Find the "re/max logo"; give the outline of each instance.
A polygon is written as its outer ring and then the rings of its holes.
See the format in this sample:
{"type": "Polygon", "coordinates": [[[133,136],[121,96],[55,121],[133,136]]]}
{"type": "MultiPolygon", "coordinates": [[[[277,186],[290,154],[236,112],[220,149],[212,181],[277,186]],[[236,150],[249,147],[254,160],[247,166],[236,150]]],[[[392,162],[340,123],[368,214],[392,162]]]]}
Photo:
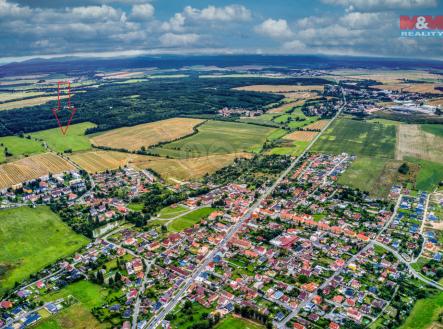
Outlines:
{"type": "Polygon", "coordinates": [[[414,17],[406,16],[400,16],[400,29],[403,30],[443,30],[443,16],[412,16],[414,17]]]}

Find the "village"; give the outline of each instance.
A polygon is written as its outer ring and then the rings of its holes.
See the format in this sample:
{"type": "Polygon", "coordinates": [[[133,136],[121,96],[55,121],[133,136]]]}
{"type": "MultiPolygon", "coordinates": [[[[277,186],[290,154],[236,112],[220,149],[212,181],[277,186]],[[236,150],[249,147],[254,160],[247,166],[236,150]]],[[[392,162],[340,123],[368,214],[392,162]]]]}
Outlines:
{"type": "Polygon", "coordinates": [[[288,328],[347,328],[351,325],[368,325],[376,321],[387,323],[403,311],[397,301],[406,299],[411,306],[417,296],[405,293],[405,287],[418,286],[420,282],[442,289],[432,278],[419,275],[419,270],[437,272],[436,268],[415,269],[411,264],[421,258],[441,260],[441,245],[429,225],[439,225],[442,206],[439,197],[432,198],[430,193],[409,190],[401,186],[393,186],[390,195],[392,202],[373,199],[362,192],[338,185],[336,181],[355,158],[344,153],[339,155],[309,154],[282,178],[271,194],[266,195],[263,189],[251,190],[245,185],[231,183],[204,189],[200,185],[192,186],[205,192],[192,194],[165,208],[142,225],[129,221],[131,217],[143,218],[141,208],[134,207],[135,201],[159,184],[156,178],[147,172],[126,168],[89,176],[74,172],[26,183],[15,190],[5,191],[3,204],[26,203],[36,207],[40,203],[58,202],[69,206],[76,216],[98,228],[89,244],[69,258],[61,260],[14,288],[0,304],[0,328],[27,328],[75,303],[75,298],[63,291],[82,282],[93,282],[109,292],[106,302],[93,310],[95,318],[122,328],[133,328],[134,320],[138,328],[174,328],[189,322],[216,323],[230,314],[237,314],[269,327],[288,328]],[[251,205],[257,202],[259,206],[251,213],[251,205]]]}

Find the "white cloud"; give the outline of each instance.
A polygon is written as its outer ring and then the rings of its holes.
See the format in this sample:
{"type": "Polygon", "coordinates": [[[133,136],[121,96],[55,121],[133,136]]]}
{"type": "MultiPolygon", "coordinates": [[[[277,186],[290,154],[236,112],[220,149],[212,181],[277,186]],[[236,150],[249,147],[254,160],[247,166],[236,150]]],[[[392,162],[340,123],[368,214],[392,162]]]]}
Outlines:
{"type": "Polygon", "coordinates": [[[145,4],[139,4],[133,5],[131,13],[131,16],[138,19],[146,19],[151,18],[154,14],[155,10],[153,6],[152,5],[148,3],[143,3],[145,4]]]}
{"type": "Polygon", "coordinates": [[[190,6],[185,7],[184,12],[186,16],[196,20],[221,21],[248,21],[251,17],[251,11],[244,6],[240,5],[227,5],[229,6],[221,7],[209,6],[203,9],[197,9],[190,6]]]}
{"type": "Polygon", "coordinates": [[[293,34],[291,30],[288,25],[287,21],[284,19],[280,19],[276,20],[272,19],[267,19],[259,25],[255,27],[255,31],[260,34],[268,36],[272,38],[286,38],[291,37],[292,33],[293,34]]]}
{"type": "Polygon", "coordinates": [[[181,32],[184,30],[184,26],[186,18],[182,13],[176,13],[174,16],[169,19],[169,21],[165,22],[162,23],[161,28],[162,30],[167,31],[181,32]]]}
{"type": "Polygon", "coordinates": [[[389,9],[404,9],[424,7],[433,7],[437,6],[437,0],[321,0],[325,3],[344,6],[348,8],[348,11],[358,10],[381,11],[389,9]]]}
{"type": "Polygon", "coordinates": [[[119,20],[122,14],[123,13],[119,11],[112,7],[105,5],[100,6],[90,6],[74,7],[69,10],[75,17],[79,20],[85,19],[92,20],[119,20]]]}
{"type": "Polygon", "coordinates": [[[184,34],[167,33],[162,35],[159,39],[162,45],[167,47],[182,46],[188,46],[194,44],[198,41],[200,37],[199,35],[194,33],[184,34]]]}
{"type": "Polygon", "coordinates": [[[19,6],[18,4],[8,2],[5,0],[0,0],[0,17],[4,16],[7,17],[7,16],[12,17],[20,17],[27,16],[31,14],[32,14],[32,10],[28,7],[19,6]]]}

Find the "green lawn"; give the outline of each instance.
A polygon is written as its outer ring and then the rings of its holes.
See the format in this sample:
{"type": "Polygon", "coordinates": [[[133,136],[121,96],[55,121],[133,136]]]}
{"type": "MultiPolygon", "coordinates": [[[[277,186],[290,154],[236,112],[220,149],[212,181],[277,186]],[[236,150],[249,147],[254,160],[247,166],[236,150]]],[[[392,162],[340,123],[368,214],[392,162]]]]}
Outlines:
{"type": "Polygon", "coordinates": [[[178,232],[190,227],[199,222],[204,218],[205,218],[216,209],[209,207],[206,208],[204,208],[198,209],[172,221],[168,226],[168,230],[171,231],[178,232]]]}
{"type": "Polygon", "coordinates": [[[274,132],[275,128],[266,127],[257,125],[233,122],[215,121],[211,120],[198,127],[198,133],[189,137],[163,145],[162,147],[154,148],[153,152],[157,153],[163,156],[170,156],[176,158],[183,158],[204,156],[214,154],[225,154],[239,152],[250,152],[255,151],[263,145],[269,135],[274,132]]]}
{"type": "Polygon", "coordinates": [[[62,134],[59,128],[50,129],[37,132],[30,134],[33,138],[40,139],[46,141],[50,148],[57,152],[63,152],[67,150],[78,151],[88,150],[91,149],[91,144],[89,140],[85,135],[85,131],[87,128],[91,128],[95,126],[93,123],[86,122],[84,123],[72,125],[69,128],[66,135],[62,134]]]}
{"type": "Polygon", "coordinates": [[[438,316],[443,310],[443,292],[441,292],[425,299],[418,300],[414,306],[410,314],[403,325],[399,329],[427,329],[434,321],[438,320],[438,316]]]}
{"type": "Polygon", "coordinates": [[[232,315],[228,315],[228,316],[219,322],[214,328],[217,329],[261,329],[266,327],[262,325],[247,319],[240,318],[231,316],[232,315]]]}
{"type": "Polygon", "coordinates": [[[129,203],[128,206],[128,208],[134,211],[141,211],[143,209],[144,205],[143,203],[129,203]]]}
{"type": "Polygon", "coordinates": [[[30,139],[17,137],[18,136],[9,136],[5,137],[0,137],[0,163],[11,160],[15,160],[21,156],[35,154],[44,152],[44,148],[42,144],[36,141],[30,139]],[[7,148],[8,152],[13,154],[12,156],[7,158],[5,155],[5,148],[7,148]]]}
{"type": "Polygon", "coordinates": [[[88,239],[75,233],[54,213],[47,207],[38,207],[33,209],[26,207],[12,209],[0,210],[0,294],[6,290],[14,286],[14,283],[29,277],[29,275],[40,270],[60,258],[71,254],[81,247],[88,243],[88,239]]]}
{"type": "Polygon", "coordinates": [[[369,123],[364,121],[345,119],[341,119],[334,121],[331,125],[313,146],[314,151],[333,154],[339,154],[343,152],[353,155],[393,159],[395,151],[396,131],[396,126],[377,123],[369,123]]]}
{"type": "Polygon", "coordinates": [[[443,137],[443,124],[422,124],[421,127],[424,131],[438,136],[443,137]]]}
{"type": "Polygon", "coordinates": [[[67,286],[56,292],[46,295],[42,298],[45,302],[54,301],[61,298],[65,298],[65,299],[69,296],[73,296],[82,304],[87,308],[90,309],[97,307],[105,303],[107,297],[109,293],[108,289],[102,287],[89,281],[79,281],[67,286]]]}
{"type": "Polygon", "coordinates": [[[186,207],[181,205],[177,205],[179,206],[173,207],[169,206],[162,209],[158,214],[158,216],[159,218],[168,219],[175,217],[188,211],[189,211],[189,208],[186,207]]]}
{"type": "Polygon", "coordinates": [[[443,181],[443,164],[438,163],[426,160],[419,159],[410,157],[407,157],[406,160],[411,162],[416,163],[420,166],[420,169],[417,176],[416,184],[416,188],[420,190],[425,190],[429,191],[433,190],[437,185],[438,187],[439,182],[443,181]]]}

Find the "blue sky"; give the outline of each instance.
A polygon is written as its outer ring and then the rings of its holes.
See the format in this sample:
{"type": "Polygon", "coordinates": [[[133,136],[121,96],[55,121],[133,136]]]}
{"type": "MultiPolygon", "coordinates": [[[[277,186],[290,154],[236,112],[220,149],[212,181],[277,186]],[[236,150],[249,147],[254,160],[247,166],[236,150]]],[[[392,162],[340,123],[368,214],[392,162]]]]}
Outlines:
{"type": "Polygon", "coordinates": [[[0,40],[1,44],[0,61],[4,62],[33,57],[76,55],[91,56],[110,56],[156,54],[229,54],[233,53],[266,54],[325,54],[387,56],[402,56],[422,58],[441,58],[443,53],[443,38],[399,38],[399,15],[443,15],[443,6],[440,0],[242,0],[234,1],[174,0],[0,0],[0,40]]]}

